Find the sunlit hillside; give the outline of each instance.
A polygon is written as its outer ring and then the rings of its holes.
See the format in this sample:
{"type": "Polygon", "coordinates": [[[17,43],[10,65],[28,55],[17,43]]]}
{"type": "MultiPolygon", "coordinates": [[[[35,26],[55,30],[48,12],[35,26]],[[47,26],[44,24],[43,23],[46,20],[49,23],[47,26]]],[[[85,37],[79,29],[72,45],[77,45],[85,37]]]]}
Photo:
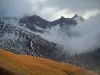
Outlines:
{"type": "Polygon", "coordinates": [[[81,68],[73,66],[69,64],[65,63],[61,63],[46,59],[42,58],[35,57],[24,55],[18,55],[8,52],[4,51],[0,49],[0,75],[97,75],[97,74],[90,72],[87,71],[81,68]]]}

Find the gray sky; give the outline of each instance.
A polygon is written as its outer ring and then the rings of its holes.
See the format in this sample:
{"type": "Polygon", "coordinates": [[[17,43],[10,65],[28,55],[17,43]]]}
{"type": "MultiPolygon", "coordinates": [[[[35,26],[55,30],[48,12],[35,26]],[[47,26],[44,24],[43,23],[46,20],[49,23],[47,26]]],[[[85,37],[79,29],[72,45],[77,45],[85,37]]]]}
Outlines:
{"type": "Polygon", "coordinates": [[[40,16],[45,19],[49,20],[53,20],[58,18],[62,16],[68,17],[72,17],[74,14],[78,14],[82,16],[87,19],[91,16],[97,16],[95,15],[100,14],[100,0],[0,0],[0,16],[15,16],[20,17],[25,15],[29,15],[36,14],[40,16]]]}

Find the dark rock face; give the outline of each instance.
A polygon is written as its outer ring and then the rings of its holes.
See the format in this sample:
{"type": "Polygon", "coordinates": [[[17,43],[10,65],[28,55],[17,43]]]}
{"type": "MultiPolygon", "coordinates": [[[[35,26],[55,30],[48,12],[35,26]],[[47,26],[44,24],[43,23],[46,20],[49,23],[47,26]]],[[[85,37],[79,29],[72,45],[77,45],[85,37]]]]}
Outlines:
{"type": "Polygon", "coordinates": [[[75,20],[72,18],[66,18],[62,16],[60,19],[53,21],[51,22],[55,25],[59,24],[60,26],[67,25],[76,25],[77,24],[76,20],[75,20]]]}
{"type": "MultiPolygon", "coordinates": [[[[50,22],[45,20],[40,17],[36,15],[32,15],[34,16],[29,16],[21,18],[19,22],[22,23],[26,24],[26,27],[30,29],[30,30],[37,31],[38,31],[35,26],[38,26],[42,28],[46,28],[50,26],[50,22]]],[[[40,32],[42,32],[41,30],[40,32]]]]}
{"type": "MultiPolygon", "coordinates": [[[[75,18],[66,18],[62,16],[61,18],[51,22],[45,20],[38,16],[35,15],[31,16],[21,18],[19,22],[22,23],[26,24],[26,27],[34,31],[39,31],[37,30],[36,29],[35,25],[36,25],[44,29],[49,28],[51,28],[53,26],[60,25],[60,27],[61,27],[65,25],[76,25],[77,24],[76,20],[73,19],[75,18]]],[[[41,30],[40,32],[42,32],[41,30]]]]}
{"type": "Polygon", "coordinates": [[[21,21],[18,22],[22,23],[29,24],[35,25],[34,24],[42,28],[46,28],[49,24],[49,21],[47,21],[36,15],[31,16],[25,17],[19,20],[21,21]]]}

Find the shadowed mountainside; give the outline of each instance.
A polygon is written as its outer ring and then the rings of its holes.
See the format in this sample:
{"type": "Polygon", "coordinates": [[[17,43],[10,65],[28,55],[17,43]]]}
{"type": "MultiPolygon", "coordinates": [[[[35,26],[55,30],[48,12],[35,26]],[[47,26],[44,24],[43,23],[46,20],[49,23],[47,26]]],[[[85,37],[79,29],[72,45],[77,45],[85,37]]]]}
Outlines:
{"type": "Polygon", "coordinates": [[[61,63],[46,59],[42,58],[35,57],[24,55],[17,55],[10,52],[5,51],[1,50],[0,51],[0,75],[97,75],[97,74],[90,72],[87,71],[87,70],[77,67],[71,65],[66,63],[61,63]]]}

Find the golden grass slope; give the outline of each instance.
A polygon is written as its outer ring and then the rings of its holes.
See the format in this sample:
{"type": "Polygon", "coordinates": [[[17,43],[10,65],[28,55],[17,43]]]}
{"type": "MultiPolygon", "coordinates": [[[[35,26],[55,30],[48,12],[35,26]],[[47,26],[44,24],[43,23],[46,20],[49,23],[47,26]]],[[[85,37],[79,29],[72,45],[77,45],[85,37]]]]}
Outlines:
{"type": "Polygon", "coordinates": [[[17,55],[10,52],[4,51],[0,49],[0,75],[98,75],[92,72],[89,72],[84,69],[77,67],[71,65],[66,63],[61,63],[50,60],[47,59],[34,57],[25,55],[17,55]]]}

